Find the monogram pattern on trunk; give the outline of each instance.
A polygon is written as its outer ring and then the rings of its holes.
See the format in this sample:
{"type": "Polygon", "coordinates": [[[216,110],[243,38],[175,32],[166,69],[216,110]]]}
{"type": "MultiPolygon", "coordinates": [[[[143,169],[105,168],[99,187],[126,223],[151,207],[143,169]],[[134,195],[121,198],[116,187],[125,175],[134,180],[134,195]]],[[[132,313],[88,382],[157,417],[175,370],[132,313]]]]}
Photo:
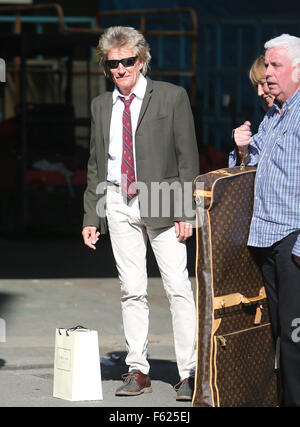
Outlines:
{"type": "Polygon", "coordinates": [[[262,276],[251,255],[247,243],[253,205],[253,192],[256,167],[247,167],[243,170],[237,167],[213,171],[197,177],[194,181],[204,183],[204,224],[196,229],[197,244],[196,265],[197,293],[196,299],[198,328],[197,345],[197,362],[195,380],[195,388],[192,406],[277,406],[277,373],[274,368],[275,364],[275,347],[272,339],[267,301],[265,297],[248,304],[242,303],[222,308],[216,308],[214,298],[238,293],[249,299],[259,296],[263,285],[262,276]],[[255,323],[255,319],[259,319],[259,324],[255,323]]]}

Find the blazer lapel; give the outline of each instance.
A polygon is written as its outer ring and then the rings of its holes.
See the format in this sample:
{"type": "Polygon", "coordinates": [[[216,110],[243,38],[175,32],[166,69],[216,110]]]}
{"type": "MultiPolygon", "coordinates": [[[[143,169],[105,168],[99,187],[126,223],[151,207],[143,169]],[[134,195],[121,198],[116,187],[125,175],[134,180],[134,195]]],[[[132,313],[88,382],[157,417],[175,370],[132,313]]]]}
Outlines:
{"type": "MultiPolygon", "coordinates": [[[[101,109],[101,119],[100,124],[102,127],[102,131],[105,148],[105,153],[107,154],[108,153],[109,141],[110,125],[111,121],[112,109],[112,95],[111,91],[108,95],[107,99],[105,99],[105,102],[102,102],[101,109]]],[[[101,135],[101,131],[100,129],[100,133],[101,135]]]]}
{"type": "Polygon", "coordinates": [[[148,78],[147,79],[147,85],[145,94],[141,108],[138,120],[137,126],[137,130],[143,118],[148,106],[149,102],[151,98],[153,89],[153,85],[152,81],[148,78]]]}

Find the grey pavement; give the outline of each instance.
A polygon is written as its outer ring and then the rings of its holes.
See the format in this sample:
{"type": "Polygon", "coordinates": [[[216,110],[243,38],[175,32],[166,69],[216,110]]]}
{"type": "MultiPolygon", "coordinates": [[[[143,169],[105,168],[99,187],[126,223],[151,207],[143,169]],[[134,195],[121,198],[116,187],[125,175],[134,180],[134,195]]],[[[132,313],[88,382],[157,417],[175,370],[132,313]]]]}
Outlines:
{"type": "MultiPolygon", "coordinates": [[[[5,321],[7,341],[0,343],[0,407],[112,407],[116,408],[129,407],[143,407],[186,408],[191,407],[191,402],[177,402],[173,385],[178,382],[178,373],[175,358],[169,304],[164,292],[161,279],[156,277],[149,277],[148,298],[150,309],[150,327],[148,356],[151,368],[150,372],[153,392],[133,397],[118,397],[114,395],[115,390],[121,383],[121,375],[127,371],[125,363],[125,347],[120,308],[120,292],[118,280],[114,278],[40,278],[19,279],[7,278],[0,280],[0,317],[5,321]],[[103,400],[93,401],[73,402],[53,397],[53,383],[55,332],[56,328],[69,328],[77,325],[81,325],[98,331],[99,347],[101,362],[101,369],[103,400]],[[113,353],[120,358],[111,364],[110,357],[113,353]]],[[[195,278],[191,277],[192,282],[195,290],[195,278]]]]}

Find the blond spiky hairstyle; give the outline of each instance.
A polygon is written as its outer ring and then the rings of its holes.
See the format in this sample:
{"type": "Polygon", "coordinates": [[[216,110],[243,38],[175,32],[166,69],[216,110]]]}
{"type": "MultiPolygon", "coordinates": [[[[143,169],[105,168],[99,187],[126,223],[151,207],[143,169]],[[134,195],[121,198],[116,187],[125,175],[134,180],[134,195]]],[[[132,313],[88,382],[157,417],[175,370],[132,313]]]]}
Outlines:
{"type": "Polygon", "coordinates": [[[102,66],[105,74],[108,77],[110,77],[110,73],[105,64],[106,59],[107,61],[108,52],[112,49],[118,47],[123,47],[125,46],[133,49],[138,58],[143,61],[142,75],[146,75],[149,68],[149,63],[151,59],[150,50],[149,46],[144,37],[140,32],[132,27],[115,26],[107,28],[102,35],[99,40],[98,49],[98,57],[100,66],[102,66]]]}

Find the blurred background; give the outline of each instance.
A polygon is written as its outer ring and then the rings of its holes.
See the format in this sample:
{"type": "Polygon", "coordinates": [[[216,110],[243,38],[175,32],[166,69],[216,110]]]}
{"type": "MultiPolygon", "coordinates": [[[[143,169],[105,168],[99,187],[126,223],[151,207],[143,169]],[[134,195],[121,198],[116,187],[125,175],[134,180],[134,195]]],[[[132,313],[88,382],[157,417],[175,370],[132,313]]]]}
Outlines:
{"type": "MultiPolygon", "coordinates": [[[[112,277],[116,275],[108,236],[102,236],[95,253],[83,246],[81,237],[82,197],[86,182],[86,170],[89,151],[90,123],[90,103],[92,98],[111,87],[97,64],[96,47],[103,30],[112,25],[134,26],[143,32],[150,45],[152,56],[150,78],[168,81],[184,86],[189,95],[194,115],[199,153],[201,173],[227,166],[228,153],[232,148],[231,130],[246,120],[251,120],[253,133],[263,117],[261,104],[248,78],[248,71],[253,61],[263,50],[264,42],[285,32],[300,37],[300,1],[260,1],[242,2],[238,0],[221,1],[197,0],[87,0],[66,0],[53,3],[32,0],[0,1],[0,56],[5,62],[5,79],[1,61],[0,88],[0,278],[71,277],[112,277]]],[[[190,273],[194,275],[195,241],[193,237],[188,243],[190,273]]],[[[158,272],[152,253],[149,248],[149,275],[156,276],[158,272]]]]}

